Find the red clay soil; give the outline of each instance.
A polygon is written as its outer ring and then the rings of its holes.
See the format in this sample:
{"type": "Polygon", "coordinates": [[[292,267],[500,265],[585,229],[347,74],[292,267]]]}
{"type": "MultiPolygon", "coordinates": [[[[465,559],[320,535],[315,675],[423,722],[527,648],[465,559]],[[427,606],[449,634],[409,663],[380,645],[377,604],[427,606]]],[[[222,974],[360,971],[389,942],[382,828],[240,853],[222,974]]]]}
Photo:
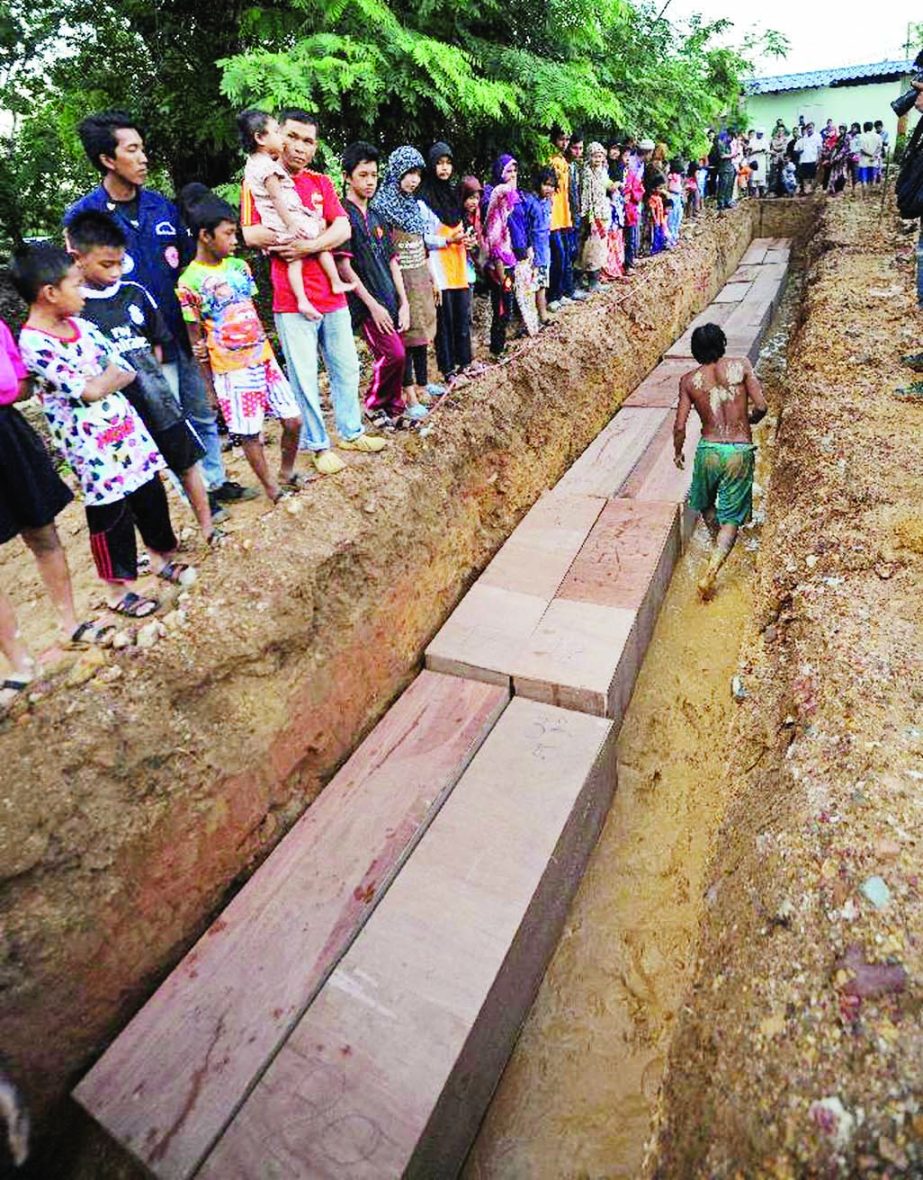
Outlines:
{"type": "MultiPolygon", "coordinates": [[[[744,207],[720,219],[708,214],[674,252],[647,263],[637,278],[564,313],[558,324],[467,388],[462,407],[434,414],[430,433],[399,436],[382,456],[349,456],[350,471],[312,484],[287,510],[249,505],[230,545],[201,559],[200,578],[157,646],[74,658],[0,724],[0,761],[5,767],[0,838],[0,1049],[46,1130],[71,1085],[152,991],[239,883],[271,849],[419,667],[422,649],[471,581],[545,487],[553,484],[735,267],[751,236],[751,211],[744,207]]],[[[31,564],[17,546],[4,546],[0,572],[35,640],[48,613],[31,564]]],[[[63,530],[75,571],[89,566],[78,508],[71,509],[63,530]]],[[[82,606],[90,591],[78,578],[82,606]]]]}
{"type": "Polygon", "coordinates": [[[915,309],[911,238],[875,200],[831,201],[812,241],[802,324],[789,349],[788,379],[761,553],[757,619],[750,635],[744,699],[730,746],[732,804],[715,845],[696,980],[677,1030],[662,1098],[660,1130],[647,1174],[661,1178],[921,1177],[923,1172],[921,976],[923,941],[920,846],[923,757],[921,626],[923,619],[923,406],[894,399],[893,387],[913,379],[898,358],[921,347],[923,319],[915,309]]]}

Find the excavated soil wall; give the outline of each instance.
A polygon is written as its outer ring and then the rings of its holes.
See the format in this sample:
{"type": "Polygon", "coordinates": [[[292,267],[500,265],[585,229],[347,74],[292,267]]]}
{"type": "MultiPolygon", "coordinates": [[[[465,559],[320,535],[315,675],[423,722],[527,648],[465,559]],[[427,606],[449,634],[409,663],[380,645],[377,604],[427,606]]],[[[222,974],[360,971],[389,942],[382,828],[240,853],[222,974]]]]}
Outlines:
{"type": "Polygon", "coordinates": [[[744,645],[743,699],[728,750],[731,804],[714,846],[696,974],[672,1044],[656,1148],[646,1174],[666,1180],[694,1177],[898,1177],[923,1175],[920,991],[923,908],[920,891],[923,663],[923,475],[921,406],[894,396],[895,387],[912,379],[899,357],[920,347],[920,324],[913,287],[913,244],[879,196],[828,202],[808,245],[802,323],[788,350],[788,374],[759,567],[756,616],[744,645]]]}
{"type": "Polygon", "coordinates": [[[185,607],[186,623],[153,649],[108,656],[122,671],[59,688],[1,726],[0,762],[5,767],[0,838],[0,1047],[41,1120],[65,1096],[67,1089],[202,930],[239,879],[264,857],[415,672],[424,646],[477,573],[544,488],[554,483],[736,266],[752,234],[753,211],[743,208],[721,218],[705,216],[674,253],[646,264],[632,286],[618,286],[566,314],[517,358],[472,384],[462,410],[438,412],[429,435],[400,438],[383,456],[358,458],[342,477],[317,482],[298,500],[299,514],[276,510],[208,561],[185,607]]]}

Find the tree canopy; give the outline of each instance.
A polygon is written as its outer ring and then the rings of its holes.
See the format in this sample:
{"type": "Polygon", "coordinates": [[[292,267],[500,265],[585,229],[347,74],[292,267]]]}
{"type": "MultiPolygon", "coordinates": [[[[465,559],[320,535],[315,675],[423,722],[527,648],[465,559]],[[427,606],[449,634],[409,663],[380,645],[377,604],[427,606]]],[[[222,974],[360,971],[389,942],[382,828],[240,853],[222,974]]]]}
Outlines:
{"type": "MultiPolygon", "coordinates": [[[[0,239],[54,230],[65,204],[94,181],[75,132],[81,117],[94,110],[121,106],[137,117],[164,187],[199,179],[211,185],[231,181],[243,163],[234,143],[234,111],[245,105],[301,105],[322,112],[321,135],[334,151],[360,136],[389,149],[404,141],[425,147],[436,139],[449,139],[462,159],[481,167],[501,149],[536,159],[546,151],[548,128],[554,123],[598,134],[642,133],[667,142],[672,151],[701,151],[705,127],[737,106],[752,44],[721,45],[731,22],[694,19],[680,29],[643,0],[410,0],[230,0],[219,6],[197,0],[0,0],[0,239]]],[[[769,48],[784,53],[784,43],[767,33],[769,48]]]]}

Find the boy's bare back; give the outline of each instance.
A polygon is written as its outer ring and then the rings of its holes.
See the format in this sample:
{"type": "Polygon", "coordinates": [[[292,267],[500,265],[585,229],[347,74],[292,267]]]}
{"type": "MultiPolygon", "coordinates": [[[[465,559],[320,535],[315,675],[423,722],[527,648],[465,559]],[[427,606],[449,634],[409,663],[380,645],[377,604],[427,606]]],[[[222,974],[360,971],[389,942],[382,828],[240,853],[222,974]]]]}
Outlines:
{"type": "Polygon", "coordinates": [[[694,407],[702,422],[702,438],[711,442],[751,442],[749,410],[765,411],[766,405],[759,382],[748,359],[722,357],[716,362],[705,364],[682,376],[680,383],[680,395],[676,422],[677,428],[684,429],[690,409],[694,407]]]}

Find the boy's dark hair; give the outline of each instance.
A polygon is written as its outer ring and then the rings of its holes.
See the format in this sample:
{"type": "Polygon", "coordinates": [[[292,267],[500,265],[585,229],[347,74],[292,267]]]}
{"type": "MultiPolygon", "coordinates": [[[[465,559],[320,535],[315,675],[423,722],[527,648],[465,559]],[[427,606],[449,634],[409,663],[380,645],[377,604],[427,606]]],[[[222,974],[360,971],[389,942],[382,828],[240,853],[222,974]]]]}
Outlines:
{"type": "Polygon", "coordinates": [[[695,329],[692,335],[691,348],[694,357],[699,364],[706,364],[713,363],[719,360],[725,355],[727,344],[726,336],[722,328],[714,323],[708,323],[695,329]]]}
{"type": "Polygon", "coordinates": [[[565,129],[558,124],[553,124],[549,133],[549,138],[551,142],[554,142],[563,136],[567,136],[568,134],[565,129]]]}
{"type": "Polygon", "coordinates": [[[236,119],[239,141],[244,152],[249,155],[257,151],[259,147],[256,136],[266,131],[267,123],[274,117],[267,112],[254,108],[249,108],[239,113],[236,119]]]}
{"type": "Polygon", "coordinates": [[[108,110],[88,116],[79,124],[77,130],[86,155],[97,170],[104,174],[107,170],[100,159],[103,155],[113,157],[117,147],[116,130],[135,130],[141,134],[137,121],[124,110],[108,110]]]}
{"type": "Polygon", "coordinates": [[[237,215],[233,207],[206,186],[198,182],[191,182],[180,191],[177,202],[184,224],[188,227],[196,239],[202,229],[213,234],[217,227],[224,222],[237,223],[237,215]]]}
{"type": "Polygon", "coordinates": [[[863,132],[869,132],[873,130],[873,122],[866,120],[863,125],[863,132]]]}
{"type": "Polygon", "coordinates": [[[351,176],[354,171],[360,164],[370,162],[378,163],[380,159],[380,152],[378,148],[366,141],[357,141],[347,146],[343,153],[341,164],[343,173],[347,176],[351,176]]]}
{"type": "Polygon", "coordinates": [[[82,254],[96,247],[104,247],[116,249],[125,248],[127,241],[125,233],[112,216],[106,212],[98,210],[86,210],[76,215],[67,226],[67,238],[74,250],[82,254]]]}
{"type": "Polygon", "coordinates": [[[543,166],[536,171],[534,182],[537,191],[542,184],[551,184],[556,190],[558,186],[557,174],[553,168],[549,166],[543,166]]]}
{"type": "Polygon", "coordinates": [[[278,112],[277,119],[280,125],[290,120],[296,122],[314,126],[319,131],[320,123],[317,115],[302,108],[289,107],[283,109],[278,112]]]}
{"type": "Polygon", "coordinates": [[[876,129],[880,127],[883,127],[883,121],[880,119],[874,121],[874,128],[876,129]]]}
{"type": "Polygon", "coordinates": [[[570,133],[568,142],[568,146],[578,143],[584,143],[584,132],[580,129],[576,129],[570,133]]]}
{"type": "Polygon", "coordinates": [[[49,240],[21,245],[14,251],[9,264],[9,276],[20,297],[29,305],[34,304],[42,288],[48,285],[57,286],[75,263],[63,247],[49,240]]]}

